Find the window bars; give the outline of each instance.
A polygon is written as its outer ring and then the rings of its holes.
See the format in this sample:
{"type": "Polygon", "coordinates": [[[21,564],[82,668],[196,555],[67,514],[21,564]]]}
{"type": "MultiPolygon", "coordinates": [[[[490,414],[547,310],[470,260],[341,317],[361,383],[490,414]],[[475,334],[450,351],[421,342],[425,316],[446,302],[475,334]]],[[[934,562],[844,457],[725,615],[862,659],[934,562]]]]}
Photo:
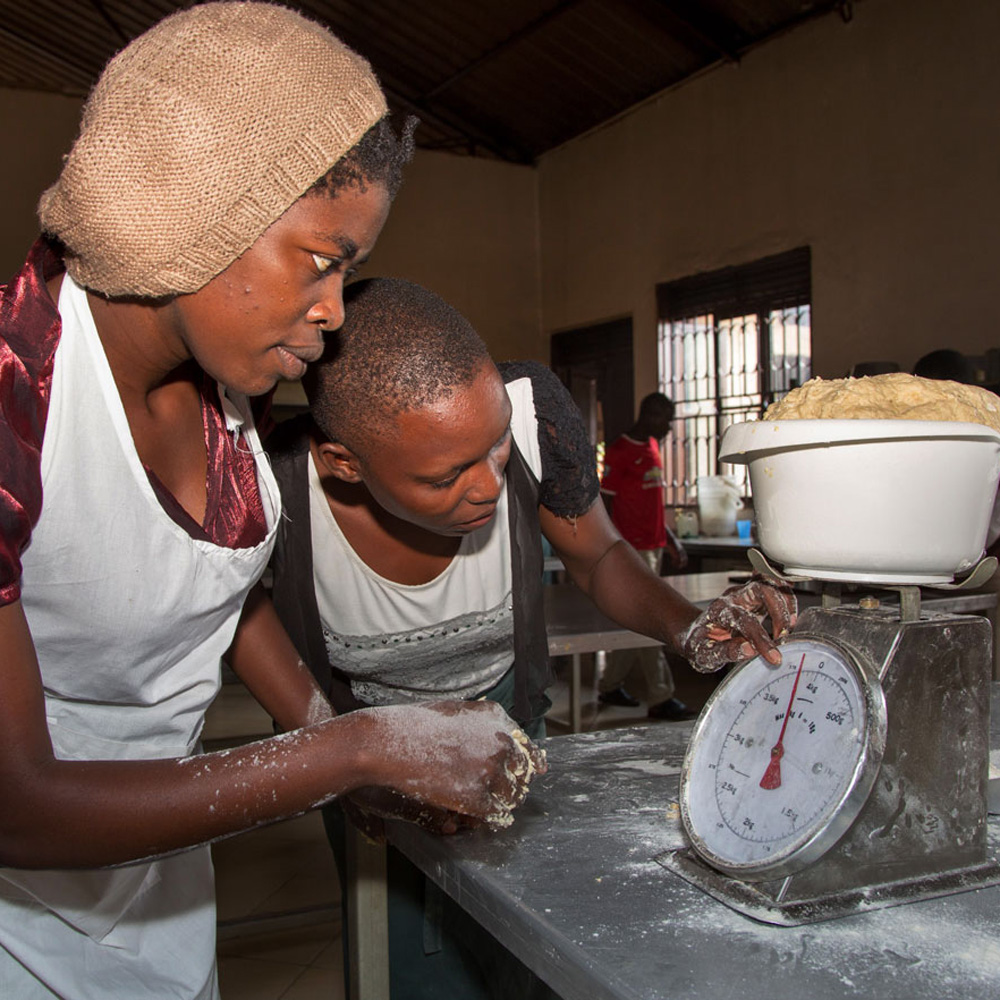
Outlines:
{"type": "Polygon", "coordinates": [[[809,250],[808,246],[744,265],[696,275],[658,286],[659,322],[659,389],[674,400],[677,412],[664,453],[667,505],[691,504],[697,477],[725,472],[742,480],[745,495],[750,491],[743,467],[719,467],[718,452],[722,432],[733,423],[759,419],[768,405],[811,376],[810,279],[809,250]]]}

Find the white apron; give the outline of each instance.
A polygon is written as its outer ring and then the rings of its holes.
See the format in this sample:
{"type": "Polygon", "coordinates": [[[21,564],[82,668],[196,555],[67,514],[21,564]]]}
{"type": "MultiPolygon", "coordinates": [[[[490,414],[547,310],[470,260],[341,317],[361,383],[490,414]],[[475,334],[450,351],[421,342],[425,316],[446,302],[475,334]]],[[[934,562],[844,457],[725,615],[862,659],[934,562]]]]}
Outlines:
{"type": "MultiPolygon", "coordinates": [[[[255,432],[245,396],[222,393],[230,431],[246,423],[245,441],[253,449],[268,528],[266,540],[252,549],[229,549],[190,537],[161,507],[137,455],[118,393],[82,289],[66,274],[58,303],[64,326],[56,355],[42,454],[43,509],[23,558],[22,601],[38,653],[46,700],[47,720],[56,756],[65,759],[162,759],[189,756],[197,747],[205,712],[221,685],[220,659],[230,645],[246,594],[261,575],[271,552],[280,504],[277,487],[255,432]]],[[[162,860],[107,870],[77,872],[0,869],[0,997],[94,1000],[216,996],[214,883],[208,846],[162,860]]]]}

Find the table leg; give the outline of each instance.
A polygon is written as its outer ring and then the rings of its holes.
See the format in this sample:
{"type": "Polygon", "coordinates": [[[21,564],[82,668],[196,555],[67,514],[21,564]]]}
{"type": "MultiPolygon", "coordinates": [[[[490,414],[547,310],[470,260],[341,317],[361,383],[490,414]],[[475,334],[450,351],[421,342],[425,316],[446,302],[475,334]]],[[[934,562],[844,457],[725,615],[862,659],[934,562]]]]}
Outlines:
{"type": "Polygon", "coordinates": [[[347,885],[342,889],[347,895],[350,978],[350,1000],[389,1000],[388,931],[386,876],[386,847],[368,841],[351,823],[346,822],[346,853],[347,885]]]}
{"type": "Polygon", "coordinates": [[[582,728],[581,692],[581,654],[575,652],[572,656],[572,663],[570,683],[570,733],[580,733],[582,728]]]}

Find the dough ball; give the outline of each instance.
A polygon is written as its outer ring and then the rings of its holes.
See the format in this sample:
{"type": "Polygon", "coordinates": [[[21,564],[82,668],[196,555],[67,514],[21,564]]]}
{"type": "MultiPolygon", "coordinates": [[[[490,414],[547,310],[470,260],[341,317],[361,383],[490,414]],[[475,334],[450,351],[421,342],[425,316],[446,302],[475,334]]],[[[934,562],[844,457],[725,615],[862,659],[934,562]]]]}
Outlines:
{"type": "Polygon", "coordinates": [[[891,373],[875,376],[831,380],[811,379],[768,408],[764,420],[821,419],[897,419],[965,422],[982,424],[1000,432],[1000,397],[981,387],[943,380],[927,379],[903,373],[891,373]]]}

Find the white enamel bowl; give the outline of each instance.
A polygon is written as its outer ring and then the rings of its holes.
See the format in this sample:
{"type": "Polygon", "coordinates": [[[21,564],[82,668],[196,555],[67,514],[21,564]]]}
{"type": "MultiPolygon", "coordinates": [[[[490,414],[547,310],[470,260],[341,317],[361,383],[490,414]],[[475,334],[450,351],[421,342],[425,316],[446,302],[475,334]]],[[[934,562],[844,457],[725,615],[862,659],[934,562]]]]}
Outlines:
{"type": "Polygon", "coordinates": [[[748,465],[760,548],[769,559],[782,565],[785,574],[819,579],[907,584],[947,583],[971,570],[982,557],[1000,474],[1000,433],[979,424],[938,421],[814,419],[752,422],[729,426],[722,439],[720,461],[748,465]]]}

